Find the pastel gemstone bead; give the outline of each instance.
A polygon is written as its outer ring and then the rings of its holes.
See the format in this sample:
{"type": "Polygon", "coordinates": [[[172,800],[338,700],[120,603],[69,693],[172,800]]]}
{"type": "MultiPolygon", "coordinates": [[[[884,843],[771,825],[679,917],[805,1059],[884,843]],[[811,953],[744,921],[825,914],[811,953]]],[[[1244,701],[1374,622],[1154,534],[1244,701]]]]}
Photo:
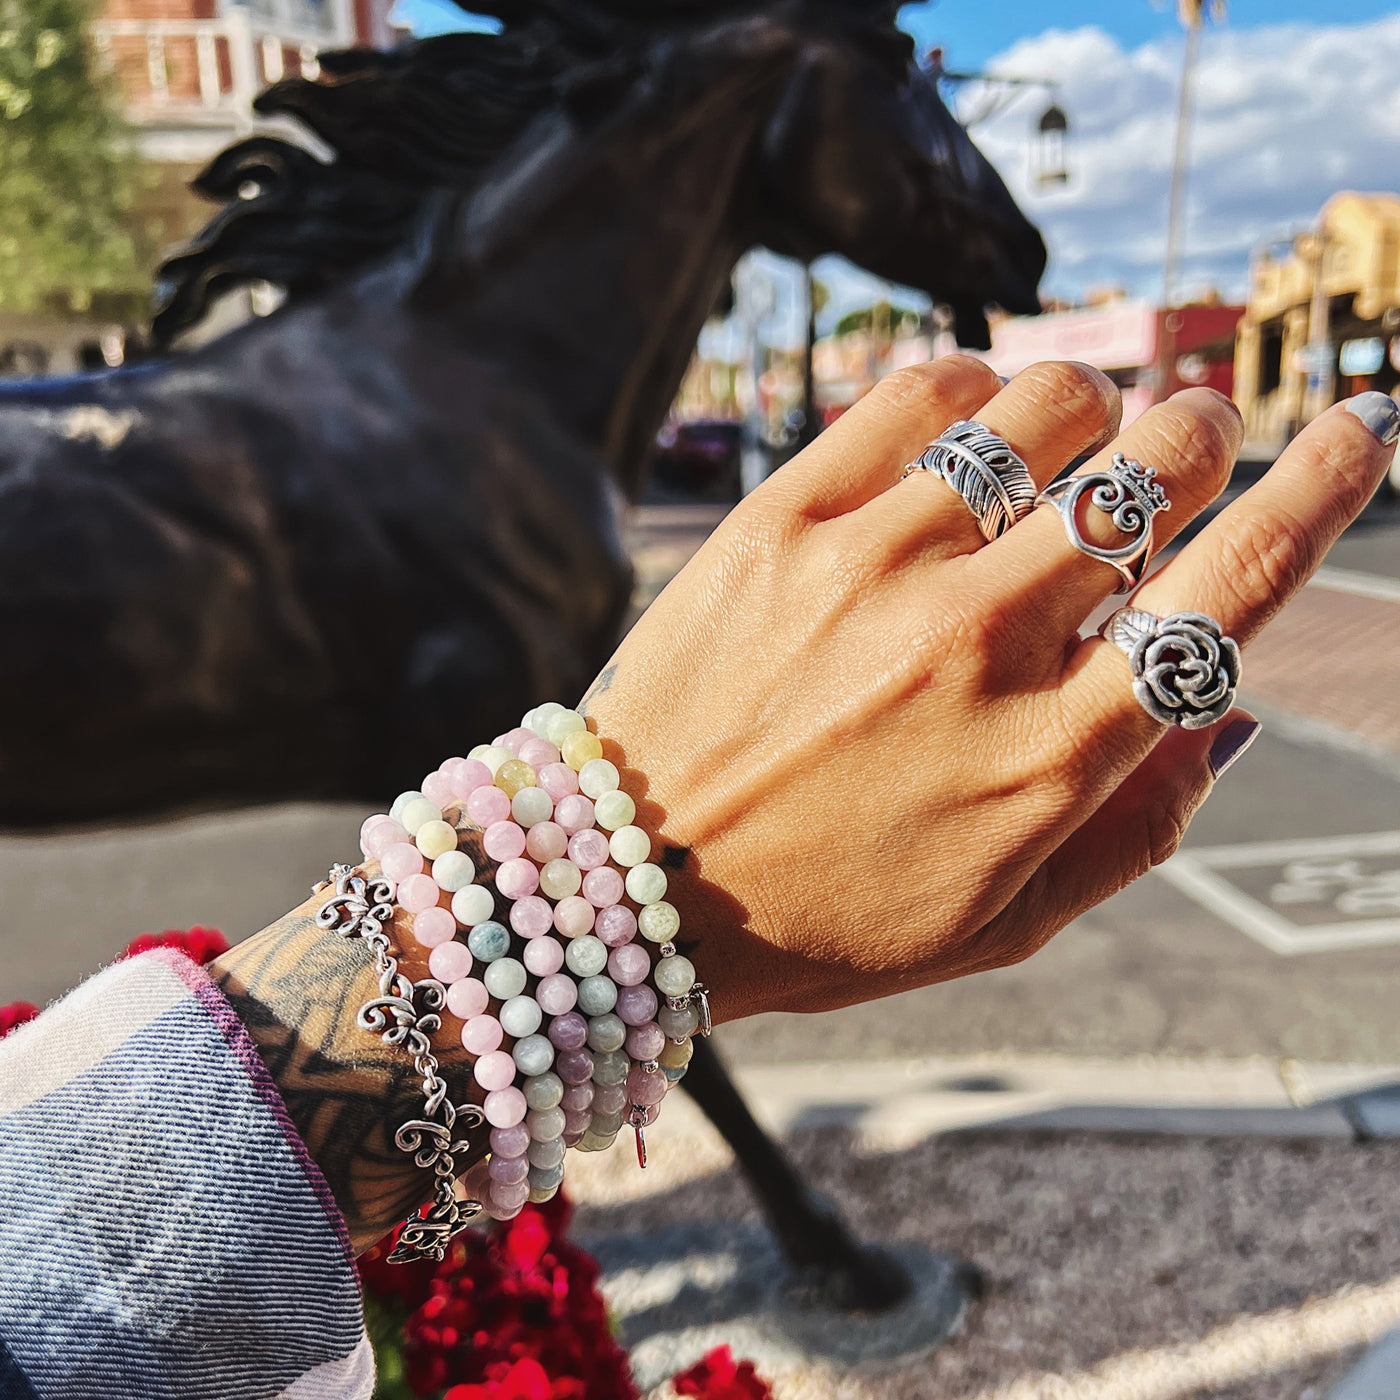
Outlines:
{"type": "MultiPolygon", "coordinates": [[[[626,1107],[614,1113],[607,1115],[600,1115],[595,1112],[591,1131],[602,1134],[610,1139],[617,1134],[621,1127],[626,1114],[626,1107]]],[[[616,1087],[621,1088],[625,1096],[625,1084],[616,1087]]]]}
{"type": "Polygon", "coordinates": [[[497,745],[508,749],[519,757],[523,744],[533,741],[537,741],[538,737],[531,728],[520,726],[513,729],[493,742],[497,745]]]}
{"type": "Polygon", "coordinates": [[[508,819],[511,812],[511,800],[503,791],[493,786],[483,786],[472,792],[466,800],[467,815],[474,824],[484,829],[494,823],[508,819]]]}
{"type": "Polygon", "coordinates": [[[655,1022],[650,1022],[642,1026],[633,1027],[629,1031],[626,1042],[626,1052],[633,1060],[646,1061],[658,1059],[667,1043],[665,1036],[655,1022]]]}
{"type": "Polygon", "coordinates": [[[627,1089],[632,1102],[646,1106],[658,1104],[665,1095],[667,1084],[664,1076],[658,1072],[648,1073],[637,1066],[633,1066],[627,1078],[627,1089]]]}
{"type": "Polygon", "coordinates": [[[626,827],[633,822],[635,815],[635,804],[628,795],[619,790],[605,793],[595,800],[594,813],[596,824],[600,827],[613,831],[626,827]]]}
{"type": "Polygon", "coordinates": [[[577,985],[573,978],[562,972],[555,972],[540,979],[535,991],[535,997],[544,1013],[553,1016],[561,1016],[572,1011],[577,1003],[577,985]]]}
{"type": "MultiPolygon", "coordinates": [[[[580,1136],[587,1130],[591,1123],[592,1115],[589,1109],[569,1111],[565,1109],[565,1138],[572,1134],[580,1136]]],[[[562,1167],[557,1169],[562,1180],[562,1167]]]]}
{"type": "Polygon", "coordinates": [[[620,987],[635,986],[645,981],[650,971],[650,959],[644,947],[634,942],[612,949],[608,955],[607,972],[620,987]]]}
{"type": "Polygon", "coordinates": [[[552,1044],[561,1050],[579,1049],[586,1043],[588,1023],[583,1016],[575,1012],[571,1012],[554,1017],[549,1027],[548,1034],[552,1044]]]}
{"type": "Polygon", "coordinates": [[[487,885],[466,885],[454,893],[451,903],[451,910],[458,923],[467,929],[492,920],[495,904],[493,894],[487,885]]]}
{"type": "Polygon", "coordinates": [[[663,1068],[670,1069],[684,1068],[689,1064],[694,1052],[693,1040],[685,1039],[679,1043],[666,1039],[662,1049],[656,1057],[663,1068]]]}
{"type": "Polygon", "coordinates": [[[532,1166],[548,1167],[557,1165],[563,1161],[565,1154],[565,1149],[562,1139],[554,1139],[546,1142],[531,1142],[527,1152],[527,1160],[532,1166]]]}
{"type": "Polygon", "coordinates": [[[423,798],[424,794],[418,790],[409,790],[399,794],[391,806],[388,814],[392,820],[401,821],[403,812],[409,804],[423,798]]]}
{"type": "Polygon", "coordinates": [[[580,895],[570,895],[561,899],[553,911],[554,927],[567,938],[578,938],[591,932],[595,919],[595,908],[580,895]]]}
{"type": "Polygon", "coordinates": [[[642,829],[634,825],[623,825],[613,832],[610,842],[610,852],[613,860],[620,866],[629,868],[644,863],[649,859],[651,851],[651,840],[642,829]]]}
{"type": "Polygon", "coordinates": [[[608,760],[598,757],[590,760],[579,771],[578,778],[579,790],[591,798],[596,799],[609,792],[618,791],[620,784],[620,775],[618,769],[608,760]]]}
{"type": "Polygon", "coordinates": [[[534,998],[524,995],[515,995],[506,1000],[499,1010],[498,1017],[505,1033],[515,1039],[530,1037],[538,1030],[542,1020],[542,1011],[534,998]]]}
{"type": "MultiPolygon", "coordinates": [[[[516,1067],[511,1056],[499,1050],[494,1050],[481,1055],[477,1060],[473,1068],[474,1077],[483,1089],[489,1093],[510,1087],[515,1077],[516,1067]]],[[[493,1126],[510,1126],[507,1124],[499,1124],[493,1126]]]]}
{"type": "Polygon", "coordinates": [[[575,833],[568,841],[567,853],[571,862],[582,871],[587,872],[606,864],[609,856],[609,841],[606,835],[595,828],[588,828],[575,833]]]}
{"type": "Polygon", "coordinates": [[[591,1080],[563,1087],[561,1082],[561,1092],[560,1105],[567,1113],[591,1108],[594,1092],[594,1084],[591,1080]]]}
{"type": "Polygon", "coordinates": [[[535,937],[526,942],[522,955],[522,960],[528,972],[537,977],[543,978],[557,972],[563,967],[564,951],[558,940],[552,937],[535,937]]]}
{"type": "Polygon", "coordinates": [[[586,730],[586,720],[578,711],[561,709],[542,716],[543,720],[544,737],[561,749],[568,735],[586,730]]]}
{"type": "Polygon", "coordinates": [[[669,1085],[673,1085],[679,1082],[684,1077],[688,1070],[689,1066],[672,1067],[663,1066],[661,1072],[666,1078],[669,1085]]]}
{"type": "Polygon", "coordinates": [[[545,701],[530,711],[522,721],[522,725],[531,729],[537,734],[543,737],[545,729],[545,723],[549,716],[563,711],[565,707],[557,701],[545,701]]]}
{"type": "Polygon", "coordinates": [[[526,832],[514,821],[509,819],[492,823],[483,834],[482,847],[487,856],[495,861],[502,862],[523,856],[526,849],[526,832]]]}
{"type": "Polygon", "coordinates": [[[397,902],[406,912],[417,914],[436,906],[439,901],[441,891],[430,875],[419,873],[400,881],[397,888],[397,902]]]}
{"type": "Polygon", "coordinates": [[[526,985],[526,970],[520,962],[510,957],[501,957],[488,964],[482,975],[482,979],[491,995],[498,1000],[505,1001],[521,995],[526,985]]]}
{"type": "Polygon", "coordinates": [[[539,871],[532,861],[522,857],[503,862],[498,868],[496,874],[496,886],[499,893],[509,899],[520,899],[535,892],[539,884],[539,871]]]}
{"type": "Polygon", "coordinates": [[[556,1058],[554,1070],[566,1085],[581,1083],[592,1077],[595,1071],[594,1057],[587,1049],[580,1049],[561,1051],[556,1058]]]}
{"type": "Polygon", "coordinates": [[[696,1033],[699,1023],[699,1013],[695,1007],[687,1006],[676,1011],[664,1005],[659,1008],[655,1018],[669,1041],[687,1041],[696,1033]]]}
{"type": "Polygon", "coordinates": [[[637,903],[646,906],[662,900],[667,890],[667,876],[660,866],[650,862],[644,862],[631,867],[628,871],[625,880],[626,893],[637,903]]]}
{"type": "Polygon", "coordinates": [[[415,836],[420,829],[432,822],[442,821],[442,813],[439,807],[425,797],[419,797],[406,804],[398,819],[411,836],[415,836]]]}
{"type": "Polygon", "coordinates": [[[523,1157],[530,1146],[531,1139],[528,1129],[522,1124],[506,1128],[493,1128],[489,1136],[490,1147],[493,1154],[498,1154],[504,1157],[523,1157]]]}
{"type": "Polygon", "coordinates": [[[592,1076],[595,1082],[600,1085],[620,1084],[626,1080],[631,1066],[631,1061],[624,1050],[614,1050],[594,1055],[592,1076]]]}
{"type": "Polygon", "coordinates": [[[524,1120],[527,1109],[523,1093],[513,1086],[491,1092],[486,1095],[483,1106],[487,1121],[496,1127],[510,1127],[524,1120]]]}
{"type": "Polygon", "coordinates": [[[475,867],[470,855],[454,848],[434,859],[431,872],[434,882],[444,891],[454,894],[470,886],[475,881],[475,867]]]}
{"type": "Polygon", "coordinates": [[[595,1116],[621,1114],[625,1109],[627,1103],[625,1081],[614,1084],[604,1085],[595,1083],[592,1106],[595,1116]]]}
{"type": "Polygon", "coordinates": [[[503,1039],[503,1032],[499,1022],[495,1017],[483,1014],[472,1016],[464,1025],[461,1036],[464,1048],[474,1055],[485,1056],[499,1049],[503,1039]]]}
{"type": "Polygon", "coordinates": [[[540,769],[537,778],[538,785],[547,792],[556,804],[579,792],[578,775],[565,763],[551,763],[540,769]]]}
{"type": "Polygon", "coordinates": [[[391,845],[408,843],[408,834],[401,824],[384,815],[371,818],[362,831],[361,838],[361,849],[365,856],[372,859],[381,859],[385,852],[391,845]]]}
{"type": "Polygon", "coordinates": [[[489,964],[505,956],[510,950],[510,932],[505,926],[494,920],[487,920],[472,927],[468,935],[467,945],[474,958],[479,962],[489,964]]]}
{"type": "Polygon", "coordinates": [[[455,1015],[465,1020],[482,1015],[487,1009],[489,1002],[489,995],[484,984],[479,979],[467,977],[455,982],[447,989],[447,1008],[455,1015]]]}
{"type": "Polygon", "coordinates": [[[545,1071],[536,1074],[526,1080],[523,1090],[529,1109],[540,1111],[561,1105],[565,1090],[565,1086],[558,1076],[551,1072],[545,1071]]]}
{"type": "Polygon", "coordinates": [[[527,829],[550,820],[553,815],[554,803],[550,795],[543,789],[537,786],[532,785],[523,788],[515,794],[512,803],[512,813],[516,821],[523,827],[527,829]]]}
{"type": "Polygon", "coordinates": [[[426,823],[418,829],[415,839],[415,843],[422,854],[428,861],[435,861],[438,857],[457,849],[457,833],[454,827],[443,819],[426,823]]]}
{"type": "Polygon", "coordinates": [[[637,917],[628,909],[620,904],[599,910],[595,918],[594,935],[610,947],[618,947],[631,942],[637,929],[637,917]]]}
{"type": "Polygon", "coordinates": [[[554,910],[547,900],[532,894],[516,900],[512,904],[509,916],[510,926],[524,939],[534,940],[549,932],[553,928],[554,910]]]}
{"type": "Polygon", "coordinates": [[[578,977],[586,979],[602,972],[607,965],[609,949],[598,939],[589,934],[572,940],[565,949],[566,966],[578,977]]]}
{"type": "Polygon", "coordinates": [[[542,864],[565,855],[569,847],[569,839],[561,826],[549,819],[532,825],[527,833],[526,842],[526,851],[533,860],[542,864]]]}
{"type": "Polygon", "coordinates": [[[555,805],[554,819],[564,830],[570,836],[581,830],[592,827],[595,819],[594,806],[590,800],[582,795],[574,794],[562,798],[555,805]]]}
{"type": "MultiPolygon", "coordinates": [[[[520,1039],[513,1048],[512,1055],[521,1074],[526,1076],[555,1078],[547,1074],[554,1059],[554,1049],[545,1035],[531,1034],[520,1039]]],[[[548,1104],[538,1104],[531,1102],[530,1107],[548,1107],[548,1104]]]]}
{"type": "Polygon", "coordinates": [[[422,795],[441,809],[446,807],[452,803],[453,796],[447,774],[440,769],[426,775],[422,785],[422,795]]]}
{"type": "Polygon", "coordinates": [[[565,736],[559,748],[563,761],[576,771],[581,770],[589,761],[602,758],[602,743],[597,736],[584,729],[575,731],[565,736]]]}
{"type": "Polygon", "coordinates": [[[564,1112],[556,1107],[550,1109],[527,1112],[525,1121],[532,1139],[536,1141],[547,1141],[559,1138],[564,1130],[564,1112]]]}
{"type": "MultiPolygon", "coordinates": [[[[582,1152],[598,1152],[610,1149],[616,1135],[601,1135],[591,1126],[589,1131],[582,1137],[577,1145],[577,1149],[582,1152]]],[[[498,1215],[493,1218],[500,1219],[498,1215]]]]}
{"type": "Polygon", "coordinates": [[[468,759],[457,759],[446,765],[449,787],[454,798],[460,801],[468,800],[472,793],[481,787],[492,785],[492,774],[489,768],[478,760],[468,759]]]}
{"type": "Polygon", "coordinates": [[[617,1015],[629,1026],[641,1025],[655,1019],[658,1009],[658,999],[656,993],[645,984],[618,989],[616,996],[617,1015]]]}
{"type": "Polygon", "coordinates": [[[428,965],[431,976],[448,985],[467,977],[472,970],[473,958],[467,946],[454,938],[433,948],[428,959],[428,965]]]}
{"type": "Polygon", "coordinates": [[[520,745],[518,757],[536,770],[537,776],[544,767],[560,762],[560,752],[554,745],[532,733],[529,739],[520,745]]]}
{"type": "Polygon", "coordinates": [[[659,992],[668,997],[679,997],[689,992],[697,979],[694,967],[690,960],[681,955],[676,955],[668,958],[663,958],[658,962],[653,975],[655,984],[659,992]]]}
{"type": "MultiPolygon", "coordinates": [[[[624,879],[621,873],[608,864],[590,870],[584,875],[581,888],[582,896],[597,908],[602,909],[619,902],[625,891],[624,879]]],[[[607,852],[607,842],[605,837],[602,844],[607,852]]],[[[582,834],[602,834],[590,832],[582,834]]]]}
{"type": "Polygon", "coordinates": [[[662,900],[644,906],[638,917],[638,925],[643,937],[652,942],[661,943],[672,941],[680,929],[680,916],[674,906],[662,900]]]}
{"type": "Polygon", "coordinates": [[[507,749],[502,746],[492,745],[473,750],[469,757],[473,757],[484,763],[493,776],[493,782],[500,769],[507,763],[515,760],[515,756],[507,749]]]}
{"type": "Polygon", "coordinates": [[[591,1049],[601,1052],[616,1050],[623,1046],[627,1033],[627,1028],[620,1018],[610,1012],[590,1019],[588,1030],[588,1044],[591,1049]]]}
{"type": "Polygon", "coordinates": [[[492,1184],[491,1193],[493,1204],[506,1209],[522,1207],[529,1197],[528,1182],[514,1183],[497,1182],[492,1184]]]}
{"type": "Polygon", "coordinates": [[[560,900],[578,893],[582,880],[582,873],[573,862],[565,858],[548,861],[539,873],[540,890],[551,899],[560,900]]]}
{"type": "Polygon", "coordinates": [[[380,858],[381,868],[384,875],[398,884],[412,876],[422,873],[424,865],[423,857],[415,846],[406,842],[394,844],[388,847],[380,858]]]}
{"type": "Polygon", "coordinates": [[[495,785],[511,799],[521,790],[535,785],[536,779],[535,770],[525,763],[513,757],[496,769],[494,779],[495,785]]]}
{"type": "Polygon", "coordinates": [[[435,906],[414,916],[412,928],[414,939],[420,946],[435,950],[455,939],[457,932],[457,922],[448,910],[435,906]]]}
{"type": "MultiPolygon", "coordinates": [[[[612,1011],[618,1000],[618,989],[611,979],[604,975],[587,976],[578,983],[578,1009],[585,1016],[597,1016],[612,1011]]],[[[642,1019],[652,1019],[648,1016],[642,1019]]]]}
{"type": "Polygon", "coordinates": [[[493,1154],[488,1165],[488,1172],[492,1181],[513,1183],[525,1180],[529,1169],[529,1163],[526,1157],[504,1157],[493,1154]]]}

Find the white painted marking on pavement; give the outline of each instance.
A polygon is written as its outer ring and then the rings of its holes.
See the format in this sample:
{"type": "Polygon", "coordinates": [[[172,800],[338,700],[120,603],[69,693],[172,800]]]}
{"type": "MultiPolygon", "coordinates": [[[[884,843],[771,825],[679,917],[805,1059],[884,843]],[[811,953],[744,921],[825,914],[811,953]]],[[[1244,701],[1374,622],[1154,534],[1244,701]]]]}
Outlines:
{"type": "Polygon", "coordinates": [[[1400,604],[1400,580],[1370,573],[1327,566],[1322,566],[1314,573],[1309,585],[1331,591],[1400,604]]]}

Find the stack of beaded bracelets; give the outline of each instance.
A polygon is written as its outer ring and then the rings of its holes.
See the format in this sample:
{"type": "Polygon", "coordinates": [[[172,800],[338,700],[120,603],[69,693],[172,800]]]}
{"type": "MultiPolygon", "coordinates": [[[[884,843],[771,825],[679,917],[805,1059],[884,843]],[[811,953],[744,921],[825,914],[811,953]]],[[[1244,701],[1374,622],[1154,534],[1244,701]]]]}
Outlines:
{"type": "Polygon", "coordinates": [[[634,823],[635,803],[620,789],[620,776],[581,714],[550,701],[526,713],[520,727],[445,763],[361,827],[361,848],[395,887],[395,903],[413,916],[412,937],[429,951],[429,973],[446,987],[446,1008],[463,1020],[461,1042],[471,1054],[491,1135],[489,1214],[509,1220],[529,1201],[547,1201],[561,1185],[565,1147],[597,1151],[610,1146],[625,1123],[636,1130],[639,1161],[645,1166],[643,1128],[655,1120],[664,1093],[682,1078],[692,1054],[691,1036],[709,1032],[708,1002],[693,966],[675,947],[680,915],[666,899],[665,870],[650,861],[651,838],[634,823]],[[459,850],[453,808],[482,832],[481,847],[496,869],[479,872],[470,854],[459,850]],[[635,935],[659,946],[656,965],[635,935]]]}

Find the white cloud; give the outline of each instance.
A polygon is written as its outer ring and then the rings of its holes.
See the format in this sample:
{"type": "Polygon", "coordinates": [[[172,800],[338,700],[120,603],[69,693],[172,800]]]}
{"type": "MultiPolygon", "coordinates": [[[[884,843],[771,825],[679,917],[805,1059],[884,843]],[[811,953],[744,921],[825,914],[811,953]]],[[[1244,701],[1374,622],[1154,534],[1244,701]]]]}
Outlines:
{"type": "MultiPolygon", "coordinates": [[[[1339,189],[1400,191],[1400,13],[1365,25],[1280,25],[1234,31],[1227,27],[1206,31],[1198,79],[1182,290],[1212,284],[1233,297],[1244,293],[1249,256],[1260,244],[1310,223],[1325,200],[1339,189]]],[[[1160,296],[1169,177],[1178,93],[1180,40],[1154,42],[1127,53],[1103,30],[1052,31],[1020,42],[989,65],[991,71],[1056,79],[1072,128],[1069,149],[1072,182],[1066,189],[1041,192],[1030,186],[1030,130],[1043,104],[1028,95],[976,129],[973,135],[1046,235],[1052,253],[1045,291],[1070,297],[1099,284],[1119,284],[1148,297],[1160,296]]]]}

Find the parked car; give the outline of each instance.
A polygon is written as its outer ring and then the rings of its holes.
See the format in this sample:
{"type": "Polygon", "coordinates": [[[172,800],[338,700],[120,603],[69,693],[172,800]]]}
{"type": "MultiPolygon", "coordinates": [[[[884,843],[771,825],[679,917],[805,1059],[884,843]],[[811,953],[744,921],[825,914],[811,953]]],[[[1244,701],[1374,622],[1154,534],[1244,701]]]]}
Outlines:
{"type": "Polygon", "coordinates": [[[733,503],[741,499],[740,470],[743,426],[739,421],[715,419],[681,421],[669,418],[657,436],[650,482],[646,499],[660,502],[693,501],[733,503]]]}

